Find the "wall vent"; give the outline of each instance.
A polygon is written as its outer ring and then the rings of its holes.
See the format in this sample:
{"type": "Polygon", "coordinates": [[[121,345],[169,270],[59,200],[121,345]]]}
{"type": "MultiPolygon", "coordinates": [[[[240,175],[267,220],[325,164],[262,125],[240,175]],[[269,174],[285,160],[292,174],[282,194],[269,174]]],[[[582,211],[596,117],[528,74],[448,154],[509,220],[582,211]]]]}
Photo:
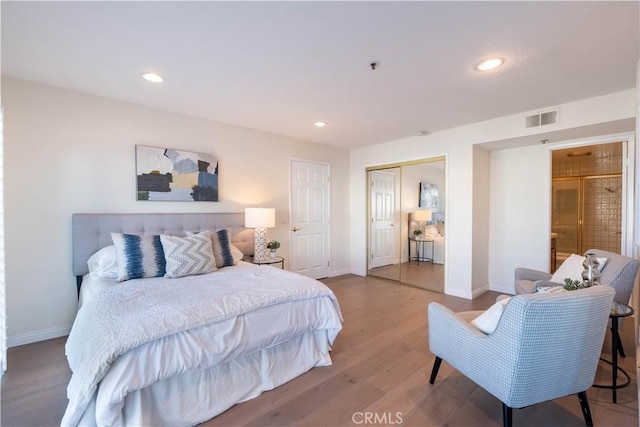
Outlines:
{"type": "Polygon", "coordinates": [[[528,116],[525,119],[525,124],[527,128],[549,125],[557,123],[559,110],[547,111],[549,112],[540,113],[528,116]]]}

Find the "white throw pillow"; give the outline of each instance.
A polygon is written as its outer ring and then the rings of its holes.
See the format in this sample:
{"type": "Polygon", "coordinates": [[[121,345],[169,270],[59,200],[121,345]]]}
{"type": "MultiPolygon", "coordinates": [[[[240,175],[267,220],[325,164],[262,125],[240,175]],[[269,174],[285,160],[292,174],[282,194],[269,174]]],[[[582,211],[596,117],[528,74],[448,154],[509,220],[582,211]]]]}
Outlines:
{"type": "Polygon", "coordinates": [[[234,264],[237,264],[237,262],[242,260],[244,258],[244,254],[235,246],[236,245],[230,244],[230,247],[232,255],[234,260],[234,264]]]}
{"type": "Polygon", "coordinates": [[[494,332],[497,326],[501,316],[508,302],[510,301],[511,297],[507,297],[500,300],[494,304],[488,309],[470,322],[471,325],[482,332],[488,335],[494,332]]]}
{"type": "Polygon", "coordinates": [[[118,268],[116,250],[115,245],[110,245],[101,249],[95,253],[88,259],[87,263],[89,271],[92,277],[96,279],[103,278],[110,278],[115,279],[118,275],[118,268]]]}
{"type": "MultiPolygon", "coordinates": [[[[577,254],[571,254],[554,273],[550,281],[555,283],[564,284],[565,279],[569,277],[572,281],[576,281],[582,282],[582,273],[584,269],[583,264],[585,257],[577,254]]],[[[602,257],[598,257],[599,266],[599,270],[601,273],[609,259],[602,257]]]]}
{"type": "Polygon", "coordinates": [[[212,248],[211,237],[208,232],[204,232],[198,234],[182,237],[161,234],[160,237],[166,261],[166,273],[163,277],[172,278],[179,278],[184,276],[208,273],[216,270],[216,264],[212,248]]]}
{"type": "Polygon", "coordinates": [[[424,233],[425,237],[435,237],[439,235],[438,227],[434,224],[430,225],[428,225],[425,227],[425,231],[424,233]]]}

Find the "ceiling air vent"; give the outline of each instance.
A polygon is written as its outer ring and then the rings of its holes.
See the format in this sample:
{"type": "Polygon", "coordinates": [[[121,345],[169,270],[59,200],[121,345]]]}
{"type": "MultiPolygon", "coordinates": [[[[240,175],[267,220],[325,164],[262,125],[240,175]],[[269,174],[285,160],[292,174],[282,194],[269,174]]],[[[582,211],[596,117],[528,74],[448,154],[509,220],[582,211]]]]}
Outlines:
{"type": "Polygon", "coordinates": [[[558,119],[558,110],[554,110],[548,112],[540,113],[528,116],[525,119],[526,127],[529,128],[548,125],[555,124],[558,119]]]}

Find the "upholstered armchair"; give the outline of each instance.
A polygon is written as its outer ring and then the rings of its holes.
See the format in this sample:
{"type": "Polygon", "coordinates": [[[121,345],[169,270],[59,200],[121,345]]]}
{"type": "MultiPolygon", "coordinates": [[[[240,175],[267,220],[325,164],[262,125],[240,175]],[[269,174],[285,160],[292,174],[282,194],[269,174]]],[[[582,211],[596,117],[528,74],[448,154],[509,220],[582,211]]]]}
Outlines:
{"type": "MultiPolygon", "coordinates": [[[[607,251],[596,249],[589,249],[585,253],[592,253],[599,257],[607,258],[607,262],[601,273],[600,284],[607,285],[613,287],[616,292],[615,301],[627,304],[632,292],[637,272],[640,265],[639,261],[622,255],[607,251]]],[[[540,282],[547,282],[551,279],[552,274],[536,270],[524,268],[517,268],[515,271],[515,294],[535,293],[540,282]]],[[[557,283],[562,285],[565,283],[557,283]]]]}
{"type": "Polygon", "coordinates": [[[443,305],[433,302],[428,307],[429,346],[432,353],[436,356],[430,379],[431,385],[435,381],[441,362],[445,361],[501,401],[503,405],[503,420],[505,427],[512,424],[512,408],[521,408],[572,394],[578,394],[586,424],[592,426],[592,421],[586,391],[593,383],[603,343],[612,302],[615,294],[612,288],[604,286],[595,287],[567,292],[526,294],[512,297],[505,307],[494,332],[486,335],[470,325],[469,321],[482,312],[454,313],[443,305]]]}
{"type": "MultiPolygon", "coordinates": [[[[612,287],[616,293],[614,300],[624,304],[628,304],[635,283],[636,277],[640,264],[638,260],[615,253],[598,249],[589,249],[585,253],[592,253],[599,257],[607,258],[607,262],[601,273],[600,283],[612,287]]],[[[524,268],[517,268],[515,271],[515,294],[521,294],[532,293],[536,292],[538,286],[553,285],[562,285],[565,283],[557,283],[549,282],[552,276],[551,274],[540,271],[524,268]]],[[[625,357],[624,349],[618,335],[618,348],[621,356],[625,357]]],[[[623,323],[622,318],[618,325],[620,329],[623,323]]]]}

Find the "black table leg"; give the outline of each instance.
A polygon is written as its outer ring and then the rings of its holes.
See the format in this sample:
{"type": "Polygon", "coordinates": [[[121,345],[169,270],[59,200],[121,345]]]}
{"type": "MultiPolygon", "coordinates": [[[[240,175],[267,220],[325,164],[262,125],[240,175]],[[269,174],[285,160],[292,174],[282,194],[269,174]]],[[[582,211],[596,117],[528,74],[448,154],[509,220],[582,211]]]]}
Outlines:
{"type": "Polygon", "coordinates": [[[611,320],[612,342],[612,393],[613,403],[617,403],[617,383],[618,365],[618,343],[619,339],[618,322],[618,318],[614,316],[611,320]]]}

